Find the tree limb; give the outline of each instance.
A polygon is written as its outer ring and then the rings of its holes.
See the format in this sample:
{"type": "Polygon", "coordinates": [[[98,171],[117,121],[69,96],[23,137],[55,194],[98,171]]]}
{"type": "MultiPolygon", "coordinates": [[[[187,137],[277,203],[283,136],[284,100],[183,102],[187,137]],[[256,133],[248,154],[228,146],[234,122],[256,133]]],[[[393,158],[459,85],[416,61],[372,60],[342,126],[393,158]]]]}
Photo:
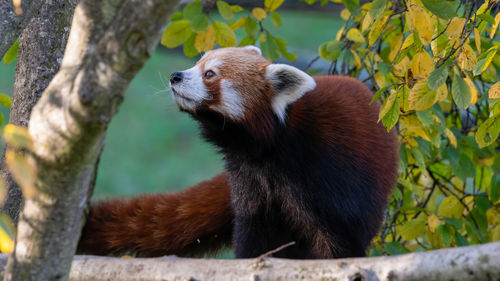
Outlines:
{"type": "MultiPolygon", "coordinates": [[[[59,69],[68,37],[73,13],[76,4],[76,0],[52,0],[43,5],[26,27],[19,38],[19,50],[17,59],[16,72],[9,123],[19,126],[27,127],[32,109],[40,98],[43,92],[59,69]]],[[[8,195],[2,209],[17,223],[23,194],[3,163],[1,168],[1,172],[7,182],[8,190],[8,195]]],[[[5,4],[1,1],[0,6],[5,4]]],[[[25,3],[30,1],[21,1],[25,3]]]]}
{"type": "Polygon", "coordinates": [[[96,163],[102,150],[106,128],[122,101],[124,92],[135,75],[151,55],[159,41],[168,17],[179,1],[153,0],[83,0],[76,7],[68,43],[60,70],[51,82],[34,108],[30,119],[29,132],[33,139],[32,159],[36,164],[38,172],[35,184],[37,191],[34,196],[26,199],[19,221],[15,248],[9,259],[4,280],[66,280],[83,222],[82,218],[95,180],[96,163]]]}
{"type": "Polygon", "coordinates": [[[45,1],[41,0],[30,0],[32,1],[25,0],[21,1],[21,10],[19,15],[15,13],[15,8],[13,5],[13,1],[9,0],[0,0],[0,33],[1,37],[0,46],[0,59],[2,58],[13,43],[17,40],[21,33],[34,15],[38,12],[40,8],[45,1]]]}
{"type": "MultiPolygon", "coordinates": [[[[226,260],[206,259],[183,259],[171,256],[160,258],[119,258],[88,256],[75,256],[71,269],[70,280],[74,281],[87,280],[101,281],[110,280],[147,280],[151,281],[162,280],[201,280],[205,281],[216,280],[290,280],[355,280],[374,281],[388,280],[392,281],[403,280],[421,280],[432,281],[453,280],[457,281],[466,280],[497,280],[500,275],[500,242],[465,247],[436,250],[427,252],[406,254],[397,256],[327,260],[292,260],[271,258],[259,259],[226,260]]],[[[0,255],[0,267],[5,264],[6,255],[0,255]]]]}

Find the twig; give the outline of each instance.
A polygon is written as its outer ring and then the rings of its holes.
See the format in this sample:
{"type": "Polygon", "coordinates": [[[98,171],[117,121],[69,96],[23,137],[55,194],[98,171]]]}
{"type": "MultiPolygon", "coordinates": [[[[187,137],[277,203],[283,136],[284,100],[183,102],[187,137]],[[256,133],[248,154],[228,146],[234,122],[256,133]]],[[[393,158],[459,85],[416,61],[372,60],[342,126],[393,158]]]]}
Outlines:
{"type": "Polygon", "coordinates": [[[280,246],[277,248],[269,251],[261,255],[256,258],[257,262],[261,262],[263,258],[267,257],[276,253],[288,247],[292,246],[296,244],[295,241],[292,241],[290,242],[280,246]]]}

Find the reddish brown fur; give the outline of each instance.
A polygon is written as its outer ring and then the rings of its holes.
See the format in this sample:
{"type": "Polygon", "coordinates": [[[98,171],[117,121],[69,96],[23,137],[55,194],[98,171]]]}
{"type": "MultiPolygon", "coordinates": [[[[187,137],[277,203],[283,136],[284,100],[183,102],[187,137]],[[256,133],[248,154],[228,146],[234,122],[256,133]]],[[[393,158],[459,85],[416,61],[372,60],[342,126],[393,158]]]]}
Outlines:
{"type": "Polygon", "coordinates": [[[98,203],[92,205],[87,221],[84,227],[78,248],[79,253],[103,255],[108,254],[121,254],[131,251],[140,256],[148,257],[174,254],[180,256],[198,256],[219,250],[223,246],[229,246],[231,242],[232,222],[232,213],[229,196],[229,187],[226,174],[220,174],[210,180],[202,182],[183,191],[171,194],[155,194],[138,196],[128,200],[111,200],[98,203]]]}

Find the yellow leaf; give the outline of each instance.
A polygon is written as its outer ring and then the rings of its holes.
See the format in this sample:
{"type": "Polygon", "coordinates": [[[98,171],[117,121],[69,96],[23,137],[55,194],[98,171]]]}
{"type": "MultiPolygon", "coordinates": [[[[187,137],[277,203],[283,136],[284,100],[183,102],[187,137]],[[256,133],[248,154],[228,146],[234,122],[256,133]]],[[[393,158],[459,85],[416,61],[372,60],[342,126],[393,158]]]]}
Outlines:
{"type": "Polygon", "coordinates": [[[472,80],[467,76],[466,77],[464,80],[465,80],[470,89],[471,95],[471,100],[470,102],[473,107],[477,101],[478,97],[478,92],[475,86],[474,85],[472,80]]]}
{"type": "Polygon", "coordinates": [[[493,229],[490,230],[490,233],[491,241],[499,241],[500,239],[500,225],[496,225],[493,229]]]}
{"type": "Polygon", "coordinates": [[[475,44],[479,54],[481,54],[481,40],[479,32],[477,28],[474,28],[474,34],[475,44]]]}
{"type": "Polygon", "coordinates": [[[254,17],[255,18],[260,21],[264,20],[267,16],[267,14],[265,10],[259,7],[252,9],[252,14],[254,17]]]}
{"type": "Polygon", "coordinates": [[[405,76],[408,70],[410,63],[410,59],[406,55],[402,60],[393,67],[393,72],[396,76],[403,77],[405,76]]]}
{"type": "Polygon", "coordinates": [[[427,78],[429,75],[434,69],[434,65],[430,56],[425,50],[422,50],[416,54],[415,55],[412,60],[411,67],[412,72],[414,77],[417,78],[427,78]]]}
{"type": "Polygon", "coordinates": [[[371,14],[366,14],[361,25],[361,31],[364,32],[371,27],[372,24],[374,20],[370,15],[371,14]]]}
{"type": "Polygon", "coordinates": [[[4,129],[3,136],[6,141],[9,145],[18,149],[25,149],[32,150],[33,142],[30,134],[29,133],[27,128],[19,126],[16,126],[12,124],[7,124],[4,129]]]}
{"type": "Polygon", "coordinates": [[[464,206],[462,205],[458,199],[453,196],[448,196],[443,200],[439,206],[438,211],[438,215],[442,217],[456,218],[460,218],[462,215],[464,210],[464,206]]]}
{"type": "Polygon", "coordinates": [[[203,32],[197,34],[196,36],[194,45],[198,52],[206,52],[213,49],[215,44],[215,32],[212,26],[208,26],[206,30],[203,32]]]}
{"type": "Polygon", "coordinates": [[[380,88],[381,88],[385,87],[386,83],[386,81],[385,77],[382,73],[378,72],[376,72],[374,76],[376,82],[379,87],[380,88]]]}
{"type": "Polygon", "coordinates": [[[233,30],[235,30],[239,28],[244,25],[246,21],[246,17],[243,17],[239,19],[235,22],[230,25],[230,28],[233,30]]]}
{"type": "Polygon", "coordinates": [[[446,85],[444,82],[437,90],[437,102],[441,102],[445,100],[448,96],[448,90],[446,85]]]}
{"type": "Polygon", "coordinates": [[[496,33],[496,30],[500,22],[500,13],[497,13],[495,17],[495,22],[491,29],[490,35],[490,39],[493,39],[496,33]]]}
{"type": "Polygon", "coordinates": [[[491,86],[488,92],[488,95],[490,99],[496,99],[500,98],[500,82],[497,82],[491,86]]]}
{"type": "Polygon", "coordinates": [[[353,28],[349,30],[347,34],[347,38],[352,41],[362,43],[366,42],[362,34],[358,29],[354,28],[353,28]]]}
{"type": "Polygon", "coordinates": [[[265,0],[264,3],[265,9],[271,12],[275,10],[279,7],[281,6],[284,1],[285,0],[265,0]]]}
{"type": "Polygon", "coordinates": [[[441,222],[438,217],[434,214],[431,214],[428,218],[428,226],[430,231],[434,233],[439,225],[441,224],[441,222]]]}
{"type": "Polygon", "coordinates": [[[411,34],[405,39],[401,48],[403,50],[407,48],[413,44],[414,42],[414,37],[413,33],[409,33],[411,34]]]}
{"type": "Polygon", "coordinates": [[[355,62],[355,66],[358,70],[359,69],[361,68],[361,61],[357,53],[353,50],[351,50],[352,55],[353,54],[355,62]]]}
{"type": "Polygon", "coordinates": [[[0,251],[3,253],[9,253],[13,251],[14,247],[14,243],[11,237],[9,237],[9,236],[4,229],[0,227],[0,251]]]}
{"type": "Polygon", "coordinates": [[[342,26],[338,31],[336,34],[336,40],[339,41],[340,41],[341,38],[344,31],[344,26],[342,26]]]}
{"type": "Polygon", "coordinates": [[[386,16],[380,16],[374,23],[370,28],[370,30],[368,36],[368,45],[371,46],[375,43],[385,28],[385,26],[390,17],[386,16]]]}
{"type": "Polygon", "coordinates": [[[409,110],[425,110],[433,106],[437,100],[437,90],[430,90],[427,84],[427,80],[424,79],[417,82],[411,90],[408,98],[409,106],[409,110]]]}
{"type": "Polygon", "coordinates": [[[393,106],[395,101],[397,97],[397,93],[393,93],[389,95],[389,96],[382,107],[379,112],[379,115],[378,122],[382,119],[393,106]]]}
{"type": "Polygon", "coordinates": [[[412,240],[419,237],[421,235],[425,232],[425,220],[421,219],[416,219],[418,220],[411,220],[405,223],[404,225],[400,227],[399,232],[403,240],[412,240]]]}
{"type": "Polygon", "coordinates": [[[451,41],[451,39],[456,39],[460,37],[464,28],[466,19],[464,18],[454,17],[451,21],[448,27],[445,32],[451,41]]]}
{"type": "Polygon", "coordinates": [[[446,128],[445,131],[446,134],[449,140],[451,145],[456,149],[457,147],[457,141],[455,135],[453,133],[450,129],[446,128]]]}
{"type": "Polygon", "coordinates": [[[423,45],[428,45],[431,41],[434,29],[434,24],[432,19],[428,13],[420,6],[416,5],[411,5],[409,8],[409,15],[412,22],[413,26],[418,32],[419,37],[423,45]]]}
{"type": "Polygon", "coordinates": [[[343,20],[347,20],[350,16],[351,15],[348,9],[346,9],[346,8],[342,10],[340,15],[343,20]]]}
{"type": "Polygon", "coordinates": [[[7,165],[14,179],[19,185],[23,193],[26,198],[33,196],[36,190],[35,187],[35,183],[37,172],[36,166],[31,159],[26,158],[26,156],[22,154],[9,149],[5,152],[5,157],[7,165]]]}
{"type": "Polygon", "coordinates": [[[390,52],[388,56],[389,60],[390,61],[392,62],[396,57],[397,53],[398,53],[401,46],[403,42],[403,35],[402,33],[398,33],[392,40],[390,43],[390,52]]]}
{"type": "MultiPolygon", "coordinates": [[[[426,140],[430,142],[431,141],[429,137],[425,131],[422,124],[421,124],[416,115],[405,115],[400,118],[400,123],[401,127],[400,131],[404,132],[406,129],[408,136],[412,135],[421,137],[426,140]]],[[[416,140],[414,146],[416,146],[417,145],[416,140]]]]}
{"type": "Polygon", "coordinates": [[[500,208],[496,207],[495,207],[487,210],[486,213],[487,220],[489,225],[493,226],[498,225],[500,225],[500,208]]]}
{"type": "Polygon", "coordinates": [[[475,68],[477,61],[476,55],[474,51],[470,46],[469,44],[464,44],[462,51],[458,57],[457,60],[459,66],[462,70],[467,71],[471,71],[475,68]]]}

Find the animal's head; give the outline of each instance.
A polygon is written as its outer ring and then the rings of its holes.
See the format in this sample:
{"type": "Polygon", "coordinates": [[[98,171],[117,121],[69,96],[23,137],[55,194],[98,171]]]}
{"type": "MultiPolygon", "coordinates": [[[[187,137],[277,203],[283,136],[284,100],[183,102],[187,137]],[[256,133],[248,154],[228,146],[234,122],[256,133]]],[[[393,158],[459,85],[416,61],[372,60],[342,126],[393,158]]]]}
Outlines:
{"type": "Polygon", "coordinates": [[[312,77],[292,66],[281,64],[272,64],[261,55],[261,50],[253,46],[238,48],[222,48],[208,52],[190,69],[173,73],[170,78],[170,82],[173,98],[181,109],[193,113],[199,110],[207,110],[216,112],[236,122],[247,120],[253,115],[268,112],[277,116],[281,122],[285,122],[287,106],[299,99],[307,92],[315,88],[316,84],[312,77]]]}

